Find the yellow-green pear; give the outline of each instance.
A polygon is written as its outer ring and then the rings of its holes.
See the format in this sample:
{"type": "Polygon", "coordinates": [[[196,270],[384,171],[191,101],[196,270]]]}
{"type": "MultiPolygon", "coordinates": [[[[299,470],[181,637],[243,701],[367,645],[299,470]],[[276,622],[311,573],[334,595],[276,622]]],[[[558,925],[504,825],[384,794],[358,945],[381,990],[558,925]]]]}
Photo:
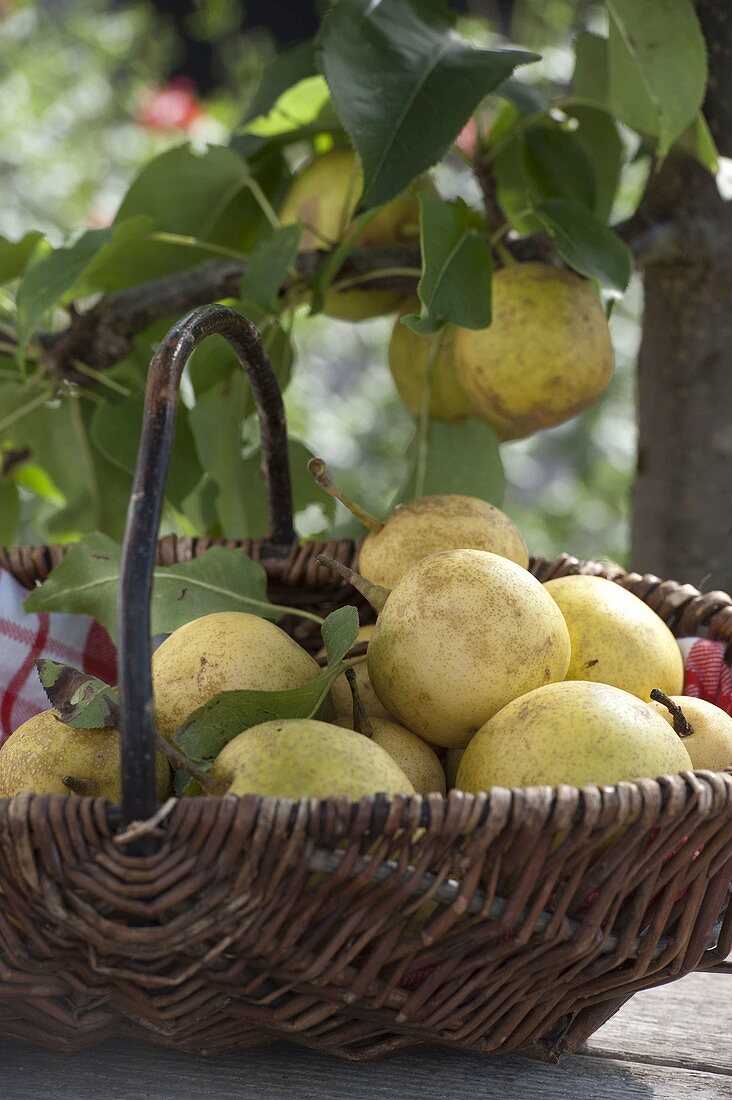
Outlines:
{"type": "Polygon", "coordinates": [[[357,800],[366,795],[385,794],[414,794],[414,788],[402,770],[383,748],[362,735],[342,727],[311,719],[292,719],[266,722],[251,728],[235,737],[216,758],[210,774],[214,782],[220,783],[225,793],[239,795],[250,793],[297,799],[305,797],[325,798],[338,796],[357,800]]]}
{"type": "MultiPolygon", "coordinates": [[[[702,769],[720,771],[732,767],[732,718],[728,713],[709,701],[687,696],[671,696],[671,702],[681,708],[684,717],[690,725],[692,732],[683,737],[683,744],[691,759],[694,769],[702,769]]],[[[674,715],[661,703],[653,701],[651,705],[659,711],[669,724],[674,725],[674,715]]]]}
{"type": "Polygon", "coordinates": [[[388,360],[394,383],[402,401],[413,417],[421,415],[433,338],[438,341],[432,373],[429,407],[429,417],[449,423],[458,423],[471,415],[471,403],[461,386],[456,373],[454,345],[456,330],[453,325],[445,325],[436,337],[419,335],[401,321],[404,316],[419,313],[420,305],[418,299],[412,298],[402,305],[393,328],[388,350],[388,360]]]}
{"type": "MultiPolygon", "coordinates": [[[[363,176],[359,160],[351,149],[336,149],[315,157],[298,173],[290,186],[279,215],[281,224],[288,225],[301,222],[304,227],[299,247],[300,252],[331,248],[348,233],[363,186],[363,176]]],[[[373,246],[413,240],[419,239],[419,209],[418,192],[425,189],[434,190],[429,177],[420,177],[401,195],[381,207],[376,215],[358,234],[358,245],[373,246]]],[[[351,288],[340,290],[333,286],[326,294],[325,313],[345,320],[358,321],[395,311],[403,295],[403,291],[373,287],[367,289],[351,288]]]]}
{"type": "MultiPolygon", "coordinates": [[[[387,719],[370,716],[371,740],[385,750],[398,765],[409,779],[418,794],[423,795],[436,792],[444,795],[446,790],[445,777],[441,764],[433,748],[417,735],[391,719],[387,719]]],[[[337,719],[337,725],[350,729],[354,726],[353,717],[345,716],[337,719]]]]}
{"type": "Polygon", "coordinates": [[[470,792],[484,791],[493,786],[512,787],[566,784],[579,787],[589,784],[612,785],[620,781],[678,773],[692,768],[691,760],[682,740],[653,708],[633,695],[608,685],[585,680],[546,685],[510,702],[478,731],[465,751],[457,775],[457,788],[470,792]]]}
{"type": "Polygon", "coordinates": [[[455,339],[455,360],[458,377],[477,415],[492,426],[501,440],[517,439],[565,421],[591,405],[606,390],[613,372],[613,348],[602,302],[590,283],[569,271],[540,263],[515,263],[496,271],[492,283],[492,322],[488,328],[479,330],[458,329],[455,339]]]}
{"type": "MultiPolygon", "coordinates": [[[[391,717],[376,695],[370,681],[366,659],[353,666],[356,679],[356,684],[361,704],[367,715],[376,717],[387,718],[391,717]]],[[[330,694],[336,717],[346,716],[351,713],[353,704],[351,691],[344,672],[334,682],[331,688],[330,694]]],[[[356,644],[369,641],[374,629],[374,625],[370,624],[359,628],[356,644]]],[[[324,648],[318,656],[324,655],[324,648]]]]}
{"type": "Polygon", "coordinates": [[[545,587],[559,607],[567,623],[573,650],[566,679],[595,681],[610,684],[629,692],[648,702],[653,687],[670,695],[681,693],[683,683],[683,659],[677,643],[670,630],[648,605],[626,589],[608,579],[584,575],[571,575],[546,582],[545,587]]]}
{"type": "Polygon", "coordinates": [[[457,772],[465,750],[458,748],[449,748],[446,754],[444,764],[447,786],[448,789],[454,789],[456,785],[457,772]]]}
{"type": "Polygon", "coordinates": [[[368,670],[375,692],[396,720],[434,745],[463,748],[477,730],[506,703],[540,685],[563,679],[569,663],[570,645],[566,624],[557,606],[541,584],[524,568],[501,556],[481,550],[457,549],[428,556],[411,566],[388,595],[368,647],[368,670]]]}
{"type": "Polygon", "coordinates": [[[330,479],[322,458],[311,458],[307,468],[315,481],[327,493],[344,504],[369,531],[361,545],[358,565],[361,575],[376,584],[390,589],[417,560],[442,551],[465,548],[489,551],[504,557],[526,568],[529,563],[529,553],[522,535],[511,519],[497,507],[475,497],[458,494],[439,494],[420,497],[396,506],[385,521],[381,521],[344,495],[330,479]]]}
{"type": "Polygon", "coordinates": [[[152,663],[154,695],[158,728],[167,737],[171,737],[187,716],[213,696],[223,691],[238,690],[277,691],[298,688],[317,677],[322,672],[315,660],[279,627],[260,617],[244,612],[222,612],[200,617],[175,630],[154,653],[152,663]]]}
{"type": "MultiPolygon", "coordinates": [[[[120,745],[118,732],[111,728],[85,730],[73,728],[62,721],[56,711],[51,708],[29,719],[14,732],[0,750],[0,798],[10,798],[21,793],[83,795],[105,798],[119,805],[121,796],[120,761],[120,745]]],[[[171,774],[166,759],[157,753],[157,787],[159,800],[163,801],[171,794],[171,774]]]]}
{"type": "Polygon", "coordinates": [[[497,507],[475,497],[457,494],[440,494],[421,497],[397,506],[378,531],[370,531],[361,545],[358,562],[359,571],[374,583],[391,589],[411,565],[423,558],[442,551],[457,549],[474,549],[492,552],[527,569],[529,562],[528,550],[522,535],[511,519],[497,507]]]}

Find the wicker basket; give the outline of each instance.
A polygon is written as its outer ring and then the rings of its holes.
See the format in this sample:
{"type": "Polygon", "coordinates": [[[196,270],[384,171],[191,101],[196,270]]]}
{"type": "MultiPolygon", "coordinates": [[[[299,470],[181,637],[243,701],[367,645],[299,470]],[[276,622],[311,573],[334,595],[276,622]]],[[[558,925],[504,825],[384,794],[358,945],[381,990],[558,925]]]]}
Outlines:
{"type": "MultiPolygon", "coordinates": [[[[230,310],[209,306],[190,315],[164,341],[151,366],[143,439],[130,509],[120,594],[120,680],[124,793],[121,808],[84,798],[22,796],[0,802],[0,1034],[59,1049],[76,1050],[122,1034],[193,1052],[212,1053],[287,1039],[351,1059],[372,1059],[428,1042],[488,1053],[518,1051],[550,1061],[574,1050],[636,991],[673,980],[693,970],[719,968],[732,947],[732,775],[698,772],[608,787],[496,789],[484,794],[297,802],[260,797],[183,799],[155,813],[147,601],[180,372],[195,345],[212,331],[226,335],[250,376],[261,418],[273,538],[239,545],[267,569],[274,599],[325,612],[352,597],[315,563],[321,550],[350,564],[356,553],[350,542],[299,545],[293,537],[283,406],[255,330],[230,310]]],[[[532,561],[539,579],[578,571],[607,576],[643,598],[677,633],[732,638],[731,597],[562,556],[554,562],[532,561]]],[[[64,553],[60,548],[24,548],[0,554],[0,563],[28,586],[43,578],[64,553]]],[[[210,545],[210,540],[167,539],[157,545],[160,562],[187,560],[210,545]]]]}

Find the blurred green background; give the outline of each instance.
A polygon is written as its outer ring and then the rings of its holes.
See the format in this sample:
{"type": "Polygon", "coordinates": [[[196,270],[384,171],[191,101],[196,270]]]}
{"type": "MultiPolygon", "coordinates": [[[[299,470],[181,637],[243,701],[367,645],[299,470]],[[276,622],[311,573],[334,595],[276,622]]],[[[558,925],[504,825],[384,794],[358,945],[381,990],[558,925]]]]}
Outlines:
{"type": "MultiPolygon", "coordinates": [[[[43,229],[55,244],[71,228],[108,225],[131,177],[149,157],[184,140],[225,142],[254,91],[263,65],[300,30],[304,38],[315,28],[317,5],[291,5],[296,20],[268,26],[267,5],[225,0],[190,3],[104,3],[100,0],[52,0],[43,4],[0,0],[0,232],[15,238],[29,228],[43,229]]],[[[609,391],[596,406],[567,424],[502,448],[508,483],[504,507],[521,527],[533,552],[550,557],[565,549],[581,557],[608,557],[624,563],[628,544],[629,493],[635,461],[634,364],[640,333],[641,292],[637,279],[610,318],[618,365],[609,391]]],[[[341,486],[377,514],[384,513],[406,474],[406,448],[414,428],[397,397],[385,359],[393,317],[351,326],[325,317],[301,317],[293,330],[299,359],[286,398],[291,430],[327,460],[341,486]]],[[[571,37],[577,27],[593,28],[602,16],[596,4],[561,0],[518,0],[514,3],[459,3],[461,32],[478,40],[514,41],[542,51],[544,61],[526,72],[559,88],[572,72],[571,37]]],[[[23,504],[19,541],[38,541],[43,535],[31,496],[23,504]]],[[[643,181],[629,171],[615,213],[620,218],[634,207],[643,181]]],[[[324,518],[316,505],[298,518],[301,535],[321,532],[324,518]]],[[[451,190],[470,191],[471,179],[447,168],[443,181],[451,190]]],[[[351,532],[345,512],[338,511],[339,529],[351,532]]]]}

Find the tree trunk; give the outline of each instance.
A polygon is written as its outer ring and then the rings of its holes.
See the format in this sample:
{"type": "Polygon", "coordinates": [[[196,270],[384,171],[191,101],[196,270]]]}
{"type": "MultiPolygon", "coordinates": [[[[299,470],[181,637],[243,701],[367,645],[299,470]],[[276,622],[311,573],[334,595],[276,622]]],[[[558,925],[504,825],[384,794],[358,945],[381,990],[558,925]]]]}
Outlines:
{"type": "MultiPolygon", "coordinates": [[[[631,568],[732,593],[732,203],[721,200],[715,182],[697,163],[674,157],[651,180],[640,209],[648,223],[674,223],[679,233],[676,255],[648,265],[644,271],[645,312],[638,366],[639,449],[637,474],[633,497],[631,568]]],[[[732,156],[732,17],[727,0],[700,0],[696,8],[708,43],[710,77],[704,112],[721,155],[732,156]]]]}

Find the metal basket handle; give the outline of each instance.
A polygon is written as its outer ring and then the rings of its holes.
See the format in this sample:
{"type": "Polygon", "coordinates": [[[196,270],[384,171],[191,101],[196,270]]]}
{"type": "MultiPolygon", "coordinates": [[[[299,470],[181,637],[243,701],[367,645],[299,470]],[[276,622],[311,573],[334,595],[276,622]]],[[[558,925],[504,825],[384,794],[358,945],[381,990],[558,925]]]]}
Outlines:
{"type": "Polygon", "coordinates": [[[290,547],[294,538],[292,497],[284,406],[277,382],[256,327],[229,307],[210,305],[193,310],[168,331],[151,362],[147,382],[144,415],[131,498],[127,514],[118,599],[118,666],[121,726],[122,827],[151,816],[157,808],[156,779],[156,735],[150,649],[150,604],[155,553],[171,451],[180,381],[185,366],[196,346],[212,334],[223,336],[231,345],[248,376],[260,422],[263,469],[267,494],[271,544],[290,547]]]}

